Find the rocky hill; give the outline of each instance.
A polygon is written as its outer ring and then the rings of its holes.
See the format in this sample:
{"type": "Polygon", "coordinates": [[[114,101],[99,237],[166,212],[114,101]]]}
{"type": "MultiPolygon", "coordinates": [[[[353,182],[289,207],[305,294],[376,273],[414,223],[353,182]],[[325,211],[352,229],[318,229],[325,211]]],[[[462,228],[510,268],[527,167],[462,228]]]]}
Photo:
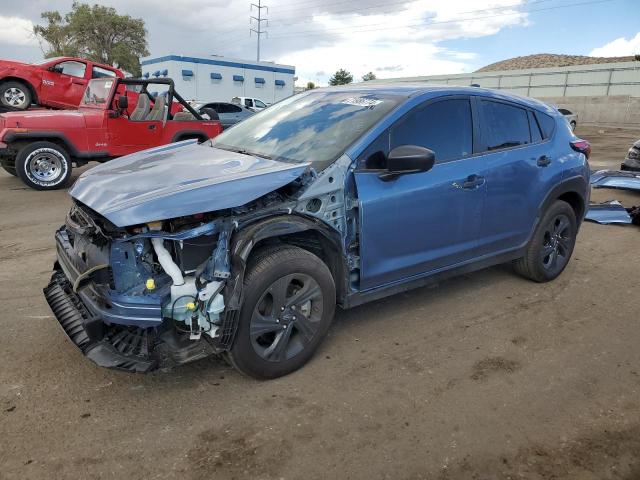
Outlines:
{"type": "Polygon", "coordinates": [[[525,56],[517,57],[497,62],[486,66],[476,71],[481,72],[538,68],[557,67],[603,63],[622,62],[632,61],[639,58],[633,56],[617,57],[595,57],[575,55],[541,54],[536,54],[525,56]]]}

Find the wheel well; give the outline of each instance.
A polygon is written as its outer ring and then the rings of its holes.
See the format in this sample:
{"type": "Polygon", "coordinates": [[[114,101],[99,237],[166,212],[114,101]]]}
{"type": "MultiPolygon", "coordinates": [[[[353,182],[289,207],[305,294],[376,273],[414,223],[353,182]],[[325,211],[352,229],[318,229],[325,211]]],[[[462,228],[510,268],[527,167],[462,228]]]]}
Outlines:
{"type": "Polygon", "coordinates": [[[258,251],[269,246],[286,244],[299,247],[310,252],[322,260],[329,269],[333,277],[336,288],[337,298],[342,299],[345,293],[342,280],[344,273],[344,268],[343,264],[340,260],[342,257],[336,246],[333,242],[316,230],[306,230],[304,231],[262,239],[254,246],[251,252],[250,257],[255,255],[258,251]]]}
{"type": "Polygon", "coordinates": [[[576,215],[578,222],[581,222],[584,214],[585,207],[584,202],[582,198],[578,193],[574,192],[566,192],[559,196],[558,199],[564,201],[570,205],[574,211],[576,215]]]}
{"type": "Polygon", "coordinates": [[[29,91],[32,97],[32,103],[38,104],[38,99],[36,91],[31,83],[21,78],[17,77],[13,77],[9,76],[10,77],[5,77],[0,81],[0,85],[3,83],[11,81],[17,82],[23,84],[29,91]]]}
{"type": "Polygon", "coordinates": [[[181,135],[177,135],[173,141],[176,142],[192,139],[196,139],[197,141],[201,143],[206,141],[210,138],[209,137],[203,134],[189,133],[181,135]]]}

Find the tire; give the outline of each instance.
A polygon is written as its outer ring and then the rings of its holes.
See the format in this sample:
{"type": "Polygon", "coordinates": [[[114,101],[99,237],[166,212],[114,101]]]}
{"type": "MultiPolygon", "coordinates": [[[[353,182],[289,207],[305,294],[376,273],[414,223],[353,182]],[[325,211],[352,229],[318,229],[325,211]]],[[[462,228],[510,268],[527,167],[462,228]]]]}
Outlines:
{"type": "Polygon", "coordinates": [[[71,176],[72,170],[72,164],[69,156],[66,150],[61,146],[51,142],[43,141],[39,141],[27,145],[20,150],[16,156],[15,165],[18,177],[28,186],[37,190],[51,190],[63,188],[68,182],[71,176]]]}
{"type": "Polygon", "coordinates": [[[577,124],[575,121],[571,121],[570,124],[572,132],[573,131],[575,131],[577,124]]]}
{"type": "Polygon", "coordinates": [[[328,331],[335,312],[336,292],[333,278],[328,268],[318,257],[303,249],[291,246],[281,246],[266,249],[256,255],[250,262],[244,282],[244,296],[241,307],[236,337],[227,357],[231,364],[242,373],[258,379],[270,379],[288,374],[302,367],[313,355],[328,331]]]}
{"type": "Polygon", "coordinates": [[[0,84],[0,103],[5,107],[18,110],[25,110],[31,105],[32,97],[29,87],[23,83],[15,81],[7,81],[0,84]]]}
{"type": "Polygon", "coordinates": [[[517,273],[526,278],[540,283],[550,281],[558,277],[565,268],[569,261],[575,245],[577,230],[577,222],[574,210],[568,203],[557,199],[545,212],[536,228],[523,257],[515,261],[514,266],[517,273]]]}

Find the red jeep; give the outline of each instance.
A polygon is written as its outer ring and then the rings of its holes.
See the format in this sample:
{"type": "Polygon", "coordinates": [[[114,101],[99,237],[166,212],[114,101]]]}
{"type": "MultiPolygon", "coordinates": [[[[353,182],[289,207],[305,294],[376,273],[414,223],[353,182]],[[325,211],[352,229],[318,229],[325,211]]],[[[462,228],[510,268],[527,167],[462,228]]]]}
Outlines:
{"type": "Polygon", "coordinates": [[[105,78],[124,77],[124,73],[113,67],[83,59],[68,57],[58,57],[34,64],[28,64],[19,62],[0,60],[0,105],[8,109],[25,110],[32,104],[54,108],[71,109],[77,108],[79,104],[88,82],[94,78],[105,78]]]}
{"type": "Polygon", "coordinates": [[[0,162],[6,171],[21,178],[25,184],[35,189],[44,190],[62,188],[71,176],[72,162],[81,167],[89,161],[104,161],[150,148],[188,139],[205,141],[218,135],[223,130],[215,112],[209,112],[211,120],[205,120],[175,91],[172,79],[137,80],[117,78],[91,79],[86,89],[78,110],[43,110],[27,112],[9,112],[0,114],[0,162]]]}

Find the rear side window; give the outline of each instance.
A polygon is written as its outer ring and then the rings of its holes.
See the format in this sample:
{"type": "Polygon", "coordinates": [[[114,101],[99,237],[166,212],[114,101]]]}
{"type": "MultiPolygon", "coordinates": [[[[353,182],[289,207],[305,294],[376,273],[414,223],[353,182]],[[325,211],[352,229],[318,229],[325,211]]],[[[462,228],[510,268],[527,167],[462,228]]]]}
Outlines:
{"type": "Polygon", "coordinates": [[[92,78],[103,78],[114,77],[116,76],[115,72],[96,66],[94,66],[92,70],[92,78]]]}
{"type": "Polygon", "coordinates": [[[540,128],[536,119],[533,112],[529,111],[528,113],[531,135],[532,141],[533,143],[542,142],[543,138],[540,128]]]}
{"type": "Polygon", "coordinates": [[[548,115],[541,112],[536,111],[535,115],[541,128],[544,139],[550,138],[552,136],[555,126],[555,122],[554,118],[548,115]]]}
{"type": "Polygon", "coordinates": [[[473,149],[472,122],[470,101],[466,99],[449,99],[435,102],[426,106],[418,106],[397,122],[391,129],[390,149],[403,145],[416,145],[428,148],[435,152],[437,164],[470,155],[473,149]]]}
{"type": "Polygon", "coordinates": [[[529,127],[529,123],[527,110],[507,104],[484,100],[480,103],[483,115],[483,127],[486,134],[486,147],[489,151],[518,146],[531,143],[531,137],[529,127]]]}

